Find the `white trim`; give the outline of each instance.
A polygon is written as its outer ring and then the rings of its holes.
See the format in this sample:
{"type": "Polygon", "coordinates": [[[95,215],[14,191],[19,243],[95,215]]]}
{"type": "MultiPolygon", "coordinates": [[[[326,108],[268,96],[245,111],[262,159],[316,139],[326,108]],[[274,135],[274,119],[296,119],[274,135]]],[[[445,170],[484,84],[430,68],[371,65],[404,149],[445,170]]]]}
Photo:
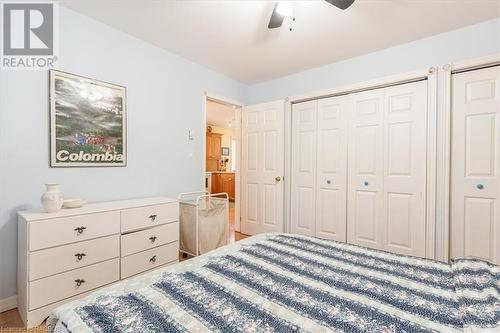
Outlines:
{"type": "Polygon", "coordinates": [[[284,141],[285,145],[284,150],[284,207],[283,221],[284,225],[283,228],[285,233],[291,233],[291,220],[290,216],[291,208],[291,170],[292,162],[291,164],[292,152],[292,104],[289,98],[285,98],[284,113],[284,137],[285,135],[284,141]]]}
{"type": "Polygon", "coordinates": [[[435,251],[436,237],[436,190],[437,158],[437,68],[432,67],[428,69],[427,78],[427,85],[428,89],[427,94],[428,105],[427,112],[427,173],[426,206],[426,258],[435,259],[436,255],[435,251]]]}
{"type": "Polygon", "coordinates": [[[1,299],[0,300],[0,313],[3,312],[10,310],[11,310],[17,307],[17,296],[15,295],[7,298],[1,299]]]}
{"type": "MultiPolygon", "coordinates": [[[[436,225],[436,189],[437,144],[437,70],[434,66],[424,70],[419,70],[385,77],[359,83],[342,86],[337,88],[299,95],[287,98],[285,102],[286,116],[288,113],[288,118],[285,118],[285,160],[286,166],[285,171],[289,176],[285,178],[290,180],[291,158],[291,104],[303,101],[321,98],[329,96],[348,94],[364,90],[376,89],[384,86],[402,84],[421,79],[427,79],[428,85],[428,121],[427,126],[428,130],[427,134],[428,138],[427,153],[427,190],[426,197],[427,201],[426,224],[426,257],[433,259],[436,257],[435,253],[436,235],[435,231],[436,225]]],[[[291,230],[290,217],[291,201],[290,203],[291,191],[289,183],[286,188],[285,203],[285,230],[291,230]]]]}
{"type": "Polygon", "coordinates": [[[439,259],[444,262],[448,262],[449,260],[450,223],[449,212],[450,214],[450,198],[451,164],[451,79],[451,64],[446,64],[442,66],[443,74],[443,94],[444,120],[441,127],[444,134],[443,143],[443,175],[441,183],[442,189],[442,199],[439,204],[441,211],[441,256],[439,259]]]}
{"type": "Polygon", "coordinates": [[[465,60],[449,64],[451,71],[466,70],[472,70],[478,67],[482,67],[495,64],[500,63],[500,54],[494,54],[496,55],[491,55],[483,57],[465,60]]]}
{"type": "Polygon", "coordinates": [[[242,119],[242,107],[237,107],[235,110],[235,120],[237,124],[234,128],[236,141],[237,151],[235,171],[235,227],[235,231],[240,232],[241,230],[241,167],[242,137],[241,133],[242,119]]]}
{"type": "Polygon", "coordinates": [[[203,93],[204,97],[221,103],[227,105],[232,105],[238,107],[240,107],[245,106],[243,105],[245,104],[238,100],[230,99],[232,98],[227,98],[224,96],[213,93],[212,92],[204,91],[203,93]]]}
{"type": "Polygon", "coordinates": [[[443,178],[439,185],[442,187],[442,200],[437,204],[441,209],[441,255],[440,260],[448,262],[450,258],[449,250],[450,244],[450,199],[451,177],[451,128],[452,106],[452,75],[454,71],[467,70],[472,70],[490,65],[500,64],[500,54],[488,56],[451,63],[443,65],[442,69],[444,73],[443,91],[444,107],[444,120],[441,129],[444,134],[444,140],[443,145],[444,149],[443,168],[443,178]]]}
{"type": "Polygon", "coordinates": [[[353,84],[346,85],[331,89],[323,90],[289,97],[290,102],[295,102],[304,101],[310,99],[317,99],[319,98],[342,94],[351,93],[358,90],[372,90],[382,86],[400,84],[414,80],[426,78],[429,74],[429,70],[426,69],[399,74],[353,84]]]}

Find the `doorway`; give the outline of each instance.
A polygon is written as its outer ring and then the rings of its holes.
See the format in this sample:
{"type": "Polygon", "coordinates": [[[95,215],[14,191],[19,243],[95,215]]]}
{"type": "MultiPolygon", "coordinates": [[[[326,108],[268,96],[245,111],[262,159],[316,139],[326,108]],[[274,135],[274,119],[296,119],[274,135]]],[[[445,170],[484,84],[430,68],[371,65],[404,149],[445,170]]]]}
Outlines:
{"type": "Polygon", "coordinates": [[[205,151],[204,155],[205,167],[205,191],[212,193],[227,193],[229,200],[229,237],[231,243],[248,237],[240,232],[240,181],[241,139],[241,106],[221,99],[212,97],[207,95],[205,98],[205,151]]]}

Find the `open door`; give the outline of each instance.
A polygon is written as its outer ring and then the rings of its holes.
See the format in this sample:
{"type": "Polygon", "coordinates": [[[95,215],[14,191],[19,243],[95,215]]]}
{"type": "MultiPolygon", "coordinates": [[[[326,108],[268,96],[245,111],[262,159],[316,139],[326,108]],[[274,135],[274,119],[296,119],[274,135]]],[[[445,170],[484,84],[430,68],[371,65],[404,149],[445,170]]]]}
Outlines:
{"type": "Polygon", "coordinates": [[[283,218],[284,204],[284,100],[244,107],[242,111],[242,133],[241,194],[241,232],[248,235],[269,232],[284,232],[284,226],[283,218]]]}

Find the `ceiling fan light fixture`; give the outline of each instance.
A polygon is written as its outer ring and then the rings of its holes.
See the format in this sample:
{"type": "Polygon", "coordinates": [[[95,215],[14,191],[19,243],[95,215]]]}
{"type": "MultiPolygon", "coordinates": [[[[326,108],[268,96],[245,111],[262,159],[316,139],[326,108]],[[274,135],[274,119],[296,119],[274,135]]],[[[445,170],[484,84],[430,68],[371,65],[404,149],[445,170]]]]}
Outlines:
{"type": "Polygon", "coordinates": [[[282,16],[287,17],[289,17],[293,15],[293,5],[291,2],[287,1],[279,1],[276,8],[276,13],[277,13],[282,16]]]}

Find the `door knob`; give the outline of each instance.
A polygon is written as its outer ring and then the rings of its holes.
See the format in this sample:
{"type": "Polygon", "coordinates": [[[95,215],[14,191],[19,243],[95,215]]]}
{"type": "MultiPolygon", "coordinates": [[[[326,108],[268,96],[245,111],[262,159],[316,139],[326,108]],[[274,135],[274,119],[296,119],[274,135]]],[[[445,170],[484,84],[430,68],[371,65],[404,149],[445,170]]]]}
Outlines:
{"type": "Polygon", "coordinates": [[[484,189],[484,185],[482,184],[478,184],[477,183],[476,188],[480,190],[484,189]]]}
{"type": "Polygon", "coordinates": [[[275,181],[278,182],[282,181],[281,180],[281,178],[282,177],[279,176],[275,177],[275,181]]]}

